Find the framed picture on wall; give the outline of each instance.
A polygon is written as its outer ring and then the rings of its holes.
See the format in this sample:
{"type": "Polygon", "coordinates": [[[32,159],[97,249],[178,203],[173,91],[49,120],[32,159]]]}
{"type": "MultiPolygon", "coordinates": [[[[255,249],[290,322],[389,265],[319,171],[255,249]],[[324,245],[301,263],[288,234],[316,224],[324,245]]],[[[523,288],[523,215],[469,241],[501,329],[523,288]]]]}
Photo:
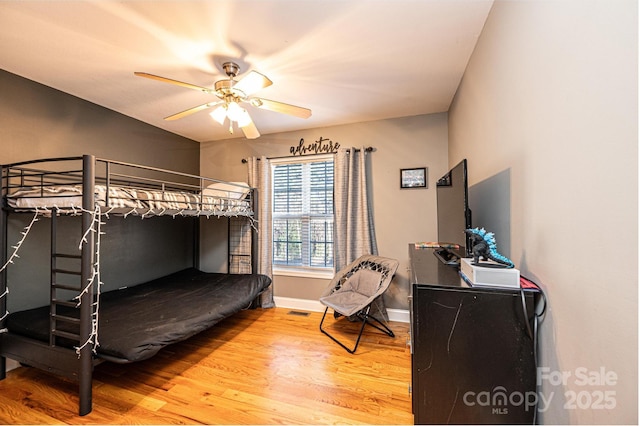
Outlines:
{"type": "Polygon", "coordinates": [[[409,168],[400,170],[400,186],[402,189],[409,188],[427,188],[427,167],[422,167],[420,168],[409,168]]]}

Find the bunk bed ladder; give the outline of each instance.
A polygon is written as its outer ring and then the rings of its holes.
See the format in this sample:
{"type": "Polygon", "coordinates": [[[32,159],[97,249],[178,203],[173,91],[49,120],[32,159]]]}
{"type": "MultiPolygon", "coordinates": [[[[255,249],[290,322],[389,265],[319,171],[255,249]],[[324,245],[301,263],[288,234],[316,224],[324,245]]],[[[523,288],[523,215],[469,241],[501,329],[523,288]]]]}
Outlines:
{"type": "Polygon", "coordinates": [[[248,274],[255,273],[251,262],[252,258],[251,245],[251,241],[252,232],[251,223],[245,218],[232,217],[228,219],[228,273],[233,274],[248,274]]]}
{"type": "Polygon", "coordinates": [[[75,345],[80,345],[80,340],[79,327],[80,323],[78,302],[63,295],[68,295],[70,291],[74,293],[74,296],[78,296],[82,290],[80,281],[81,271],[80,262],[81,258],[81,254],[72,254],[58,253],[57,248],[57,221],[58,215],[52,213],[51,218],[51,267],[50,296],[50,325],[49,342],[50,346],[57,346],[57,338],[64,338],[73,341],[75,345]],[[64,307],[76,309],[79,313],[73,316],[60,314],[59,307],[64,307]],[[73,263],[78,263],[77,269],[65,269],[70,267],[65,265],[65,268],[61,268],[58,260],[65,259],[65,264],[73,263]],[[64,324],[70,325],[72,329],[78,329],[77,333],[65,331],[61,328],[69,329],[69,327],[60,327],[64,324]],[[64,278],[68,276],[73,276],[77,282],[69,284],[64,278]]]}

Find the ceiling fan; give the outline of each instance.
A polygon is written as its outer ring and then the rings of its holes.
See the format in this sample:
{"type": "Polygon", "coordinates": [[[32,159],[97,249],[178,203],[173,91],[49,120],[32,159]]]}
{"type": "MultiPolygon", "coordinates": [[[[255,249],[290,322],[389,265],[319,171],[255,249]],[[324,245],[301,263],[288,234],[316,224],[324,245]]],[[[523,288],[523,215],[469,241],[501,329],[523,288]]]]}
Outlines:
{"type": "Polygon", "coordinates": [[[215,95],[219,100],[203,104],[169,116],[164,120],[175,120],[203,110],[217,106],[210,114],[214,120],[223,125],[227,118],[229,122],[229,132],[233,134],[233,123],[236,122],[238,127],[241,128],[246,138],[253,139],[261,136],[247,111],[240,103],[247,103],[255,107],[303,118],[311,117],[311,110],[301,107],[257,97],[251,96],[256,92],[273,84],[271,80],[257,71],[251,71],[238,81],[234,79],[240,71],[239,66],[233,62],[226,62],[222,64],[223,70],[229,78],[215,82],[214,88],[203,87],[143,72],[134,72],[135,75],[177,85],[215,95]]]}

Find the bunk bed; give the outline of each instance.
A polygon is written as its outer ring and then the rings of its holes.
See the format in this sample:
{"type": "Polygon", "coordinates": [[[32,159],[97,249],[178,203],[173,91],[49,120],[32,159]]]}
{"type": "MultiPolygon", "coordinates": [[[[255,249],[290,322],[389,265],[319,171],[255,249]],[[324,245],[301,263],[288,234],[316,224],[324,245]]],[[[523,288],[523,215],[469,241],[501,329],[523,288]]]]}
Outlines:
{"type": "Polygon", "coordinates": [[[0,324],[0,379],[5,379],[6,358],[79,381],[79,415],[89,414],[92,406],[92,373],[94,366],[103,361],[126,363],[147,359],[167,345],[186,339],[247,307],[255,306],[257,298],[272,283],[269,277],[255,273],[255,244],[249,244],[249,253],[237,254],[251,258],[251,269],[246,273],[227,274],[202,272],[198,268],[198,217],[244,218],[250,222],[250,241],[254,238],[253,218],[257,193],[246,185],[84,155],[80,157],[44,159],[1,166],[2,207],[0,211],[1,240],[0,245],[0,324]],[[99,250],[102,223],[109,215],[153,217],[165,215],[190,217],[195,221],[193,266],[147,282],[101,293],[99,250]],[[35,219],[42,216],[50,218],[51,246],[50,305],[11,313],[7,311],[8,288],[7,267],[12,262],[35,219]],[[62,215],[78,216],[82,222],[77,253],[59,253],[56,244],[57,218],[62,215]],[[30,211],[34,218],[11,254],[7,239],[8,214],[30,211]]]}

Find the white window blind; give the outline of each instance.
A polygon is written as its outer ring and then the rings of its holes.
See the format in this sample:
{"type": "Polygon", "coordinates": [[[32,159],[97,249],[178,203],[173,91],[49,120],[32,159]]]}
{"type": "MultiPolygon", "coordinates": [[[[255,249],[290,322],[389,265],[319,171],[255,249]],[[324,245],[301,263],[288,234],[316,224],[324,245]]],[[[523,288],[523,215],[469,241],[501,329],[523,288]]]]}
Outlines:
{"type": "Polygon", "coordinates": [[[287,160],[282,162],[272,161],[273,203],[273,266],[301,268],[333,268],[333,180],[334,176],[333,159],[323,158],[287,160]]]}

